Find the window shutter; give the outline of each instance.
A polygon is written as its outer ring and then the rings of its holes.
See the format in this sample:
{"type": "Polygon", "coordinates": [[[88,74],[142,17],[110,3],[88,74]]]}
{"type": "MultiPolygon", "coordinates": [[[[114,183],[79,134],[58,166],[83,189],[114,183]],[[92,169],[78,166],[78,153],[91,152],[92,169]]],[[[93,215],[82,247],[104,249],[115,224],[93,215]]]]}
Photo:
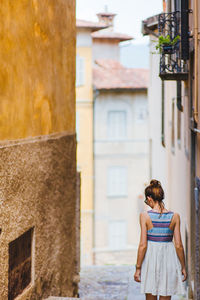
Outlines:
{"type": "Polygon", "coordinates": [[[126,111],[109,111],[108,114],[108,127],[107,136],[111,139],[116,139],[125,138],[127,134],[127,118],[126,111]]]}
{"type": "Polygon", "coordinates": [[[126,233],[127,229],[126,226],[126,222],[123,220],[119,220],[121,221],[110,221],[109,224],[109,228],[108,233],[109,237],[108,238],[109,244],[109,248],[114,249],[118,249],[125,248],[126,244],[126,233]]]}
{"type": "Polygon", "coordinates": [[[109,167],[108,172],[108,196],[127,196],[127,168],[125,167],[111,166],[113,167],[109,167]]]}

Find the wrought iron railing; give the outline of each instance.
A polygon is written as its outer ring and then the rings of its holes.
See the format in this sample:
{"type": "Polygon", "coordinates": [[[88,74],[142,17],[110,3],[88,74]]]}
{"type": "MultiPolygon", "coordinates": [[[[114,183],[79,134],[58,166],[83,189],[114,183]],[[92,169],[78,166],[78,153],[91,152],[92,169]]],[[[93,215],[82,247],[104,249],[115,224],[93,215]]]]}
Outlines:
{"type": "MultiPolygon", "coordinates": [[[[182,41],[182,37],[184,37],[184,32],[183,34],[181,23],[181,19],[182,13],[178,11],[174,12],[166,13],[161,13],[158,17],[158,26],[159,36],[163,36],[164,40],[166,37],[170,38],[171,43],[162,44],[160,48],[160,72],[159,76],[160,76],[162,80],[186,80],[188,76],[188,69],[187,58],[184,51],[184,54],[181,45],[182,41]],[[174,43],[171,41],[177,41],[174,43]]],[[[189,33],[187,31],[186,35],[189,33]]],[[[183,49],[185,51],[186,48],[183,49]]]]}

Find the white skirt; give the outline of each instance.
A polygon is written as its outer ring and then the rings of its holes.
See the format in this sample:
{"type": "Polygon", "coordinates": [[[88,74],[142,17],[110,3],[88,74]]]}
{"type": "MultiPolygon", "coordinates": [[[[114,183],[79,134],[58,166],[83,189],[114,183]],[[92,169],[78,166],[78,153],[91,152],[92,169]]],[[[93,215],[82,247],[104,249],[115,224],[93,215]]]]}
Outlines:
{"type": "Polygon", "coordinates": [[[184,285],[182,281],[181,265],[176,252],[173,242],[156,242],[148,241],[147,250],[142,264],[141,273],[141,293],[151,293],[152,295],[171,296],[176,294],[180,295],[185,293],[184,289],[184,285]]]}

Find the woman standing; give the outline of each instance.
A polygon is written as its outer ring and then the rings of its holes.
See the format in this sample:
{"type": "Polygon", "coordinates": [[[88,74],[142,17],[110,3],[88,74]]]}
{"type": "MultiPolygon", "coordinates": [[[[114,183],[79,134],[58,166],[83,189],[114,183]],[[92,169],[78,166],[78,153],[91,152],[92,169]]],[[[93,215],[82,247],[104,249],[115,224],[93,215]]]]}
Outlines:
{"type": "Polygon", "coordinates": [[[184,294],[184,288],[183,283],[187,278],[185,263],[185,259],[180,230],[180,217],[178,213],[175,213],[166,209],[163,202],[164,196],[164,192],[159,181],[155,180],[151,180],[150,184],[145,190],[146,204],[151,207],[151,210],[140,214],[140,220],[141,232],[140,243],[138,249],[136,268],[136,271],[134,275],[134,280],[141,283],[141,293],[146,293],[146,300],[156,300],[158,295],[160,300],[170,300],[172,295],[179,294],[184,294]],[[174,244],[172,241],[174,236],[174,244]]]}

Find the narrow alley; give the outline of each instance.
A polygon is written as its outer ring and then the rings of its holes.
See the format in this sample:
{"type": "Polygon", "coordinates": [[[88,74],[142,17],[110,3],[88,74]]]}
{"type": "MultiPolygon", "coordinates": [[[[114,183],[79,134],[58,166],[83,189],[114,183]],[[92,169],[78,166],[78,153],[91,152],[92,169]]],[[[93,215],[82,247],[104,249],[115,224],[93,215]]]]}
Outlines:
{"type": "MultiPolygon", "coordinates": [[[[145,300],[145,296],[140,293],[140,283],[134,282],[133,277],[135,267],[131,266],[121,265],[123,266],[114,266],[109,265],[105,266],[90,266],[82,268],[80,274],[79,295],[81,300],[136,300],[145,300]]],[[[171,300],[182,300],[186,298],[177,296],[173,296],[171,300]]]]}
{"type": "Polygon", "coordinates": [[[0,300],[164,300],[200,300],[200,74],[200,0],[95,0],[2,0],[0,8],[1,21],[0,72],[0,239],[1,245],[0,266],[0,300]]]}

